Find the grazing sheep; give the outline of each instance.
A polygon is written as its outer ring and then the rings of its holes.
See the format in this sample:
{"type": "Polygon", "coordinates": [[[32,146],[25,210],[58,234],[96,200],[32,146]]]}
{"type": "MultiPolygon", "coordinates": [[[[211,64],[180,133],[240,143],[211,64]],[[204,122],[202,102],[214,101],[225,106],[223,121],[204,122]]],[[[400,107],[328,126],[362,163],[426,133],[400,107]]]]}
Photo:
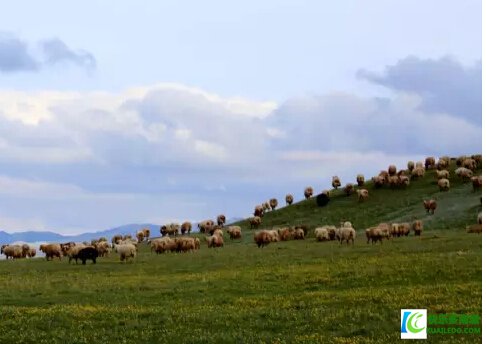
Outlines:
{"type": "Polygon", "coordinates": [[[383,232],[381,228],[377,227],[372,227],[365,230],[365,234],[367,238],[367,242],[368,244],[371,240],[372,245],[378,241],[382,244],[382,240],[387,234],[383,232]]]}
{"type": "Polygon", "coordinates": [[[270,233],[266,230],[262,230],[254,233],[254,240],[257,245],[260,249],[261,246],[262,248],[270,243],[272,240],[270,233]]]}
{"type": "Polygon", "coordinates": [[[456,177],[462,178],[463,182],[469,181],[473,174],[472,170],[469,169],[464,167],[460,167],[455,170],[456,177]]]}
{"type": "Polygon", "coordinates": [[[436,200],[431,199],[429,200],[424,200],[423,203],[425,209],[427,213],[431,213],[434,214],[437,207],[437,203],[436,200]]]}
{"type": "Polygon", "coordinates": [[[410,232],[410,224],[408,223],[399,223],[398,229],[400,234],[399,236],[408,236],[410,232]]]}
{"type": "Polygon", "coordinates": [[[86,260],[90,259],[91,260],[93,261],[93,264],[96,264],[96,259],[98,256],[98,252],[94,247],[88,246],[89,247],[85,247],[78,251],[78,252],[75,258],[77,263],[77,258],[81,260],[83,265],[86,265],[86,260]]]}
{"type": "Polygon", "coordinates": [[[163,235],[161,236],[170,235],[176,236],[179,233],[180,225],[176,223],[172,223],[165,225],[161,226],[160,231],[160,233],[163,235]]]}
{"type": "Polygon", "coordinates": [[[368,199],[369,195],[369,194],[368,190],[364,189],[358,189],[357,191],[358,197],[358,201],[361,202],[362,202],[368,199]]]}
{"type": "Polygon", "coordinates": [[[277,231],[279,236],[279,240],[282,241],[287,241],[291,238],[291,234],[289,228],[279,228],[277,231]]]}
{"type": "Polygon", "coordinates": [[[350,226],[344,226],[342,227],[337,229],[336,233],[336,237],[339,239],[341,246],[344,240],[345,242],[346,240],[346,244],[349,245],[350,240],[354,246],[354,241],[356,237],[356,232],[354,228],[350,226]]]}
{"type": "Polygon", "coordinates": [[[26,253],[27,257],[32,258],[36,256],[36,249],[33,247],[31,247],[27,245],[28,247],[28,249],[26,253]]]}
{"type": "Polygon", "coordinates": [[[441,179],[446,178],[444,179],[449,179],[450,175],[449,171],[445,170],[437,170],[436,173],[437,179],[441,179]]]}
{"type": "Polygon", "coordinates": [[[134,259],[136,257],[137,249],[135,245],[131,244],[121,244],[119,245],[115,245],[115,252],[117,252],[118,253],[120,257],[120,261],[128,261],[128,258],[132,258],[134,259]]]}
{"type": "Polygon", "coordinates": [[[477,216],[477,224],[482,224],[482,212],[479,212],[477,216]]]}
{"type": "Polygon", "coordinates": [[[206,237],[208,248],[212,248],[223,247],[224,245],[224,241],[222,236],[216,234],[209,237],[206,237]]]}
{"type": "Polygon", "coordinates": [[[398,227],[399,227],[398,223],[392,223],[390,226],[390,235],[393,237],[399,237],[400,235],[398,227]]]}
{"type": "Polygon", "coordinates": [[[219,228],[215,228],[213,232],[212,230],[212,234],[210,231],[210,235],[217,235],[223,237],[223,233],[222,229],[218,227],[219,228]]]}
{"type": "Polygon", "coordinates": [[[187,234],[191,234],[190,233],[192,229],[192,224],[188,221],[184,222],[183,222],[180,228],[181,234],[183,235],[187,233],[187,234]]]}
{"type": "Polygon", "coordinates": [[[263,217],[264,213],[264,207],[261,205],[257,205],[255,208],[254,212],[254,216],[257,217],[263,217]]]}
{"type": "Polygon", "coordinates": [[[141,242],[144,240],[145,236],[144,232],[140,230],[141,231],[137,231],[136,234],[137,241],[140,243],[141,242]]]}
{"type": "Polygon", "coordinates": [[[235,239],[241,239],[241,227],[239,226],[229,226],[226,230],[232,240],[235,239]]]}
{"type": "Polygon", "coordinates": [[[264,212],[267,212],[271,210],[271,207],[269,202],[268,201],[263,203],[262,202],[262,206],[264,210],[264,212]]]}
{"type": "Polygon", "coordinates": [[[363,186],[365,182],[365,178],[363,174],[358,174],[356,179],[357,181],[358,186],[361,187],[363,186]]]}
{"type": "Polygon", "coordinates": [[[96,248],[99,257],[104,257],[108,255],[110,251],[110,247],[108,243],[105,241],[101,241],[103,242],[99,242],[95,245],[93,246],[96,248]]]}
{"type": "Polygon", "coordinates": [[[129,240],[127,239],[132,239],[132,236],[130,234],[126,234],[128,235],[124,235],[122,238],[122,241],[129,240]]]}
{"type": "Polygon", "coordinates": [[[0,253],[3,253],[6,257],[7,261],[9,258],[16,259],[25,258],[29,250],[29,246],[27,245],[3,245],[0,250],[0,253]]]}
{"type": "Polygon", "coordinates": [[[466,228],[466,232],[469,233],[474,233],[481,234],[482,232],[482,224],[473,224],[475,225],[467,226],[466,228]]]}
{"type": "Polygon", "coordinates": [[[450,183],[448,179],[442,178],[443,179],[439,179],[437,183],[438,186],[440,191],[449,191],[450,187],[450,183]]]}
{"type": "Polygon", "coordinates": [[[291,194],[287,194],[285,198],[286,202],[287,205],[291,205],[293,203],[293,199],[294,200],[292,195],[291,194]]]}
{"type": "Polygon", "coordinates": [[[476,162],[476,166],[479,167],[482,165],[482,155],[480,154],[474,154],[476,155],[472,155],[471,158],[476,162]]]}
{"type": "Polygon", "coordinates": [[[322,193],[318,195],[317,195],[316,199],[316,203],[318,207],[322,207],[326,206],[329,202],[330,201],[330,197],[326,194],[322,193]]]}
{"type": "Polygon", "coordinates": [[[438,159],[441,160],[445,163],[445,168],[449,168],[451,160],[452,159],[448,156],[443,156],[438,159]]]}
{"type": "Polygon", "coordinates": [[[275,209],[278,205],[278,200],[275,198],[271,198],[273,199],[270,199],[269,203],[272,210],[276,210],[275,209]]]}
{"type": "Polygon", "coordinates": [[[437,170],[446,170],[448,167],[448,162],[444,160],[441,157],[438,161],[436,166],[437,170]]]}
{"type": "Polygon", "coordinates": [[[346,185],[344,189],[344,193],[348,196],[350,196],[352,194],[354,187],[353,189],[353,184],[350,183],[346,184],[346,185]]]}
{"type": "Polygon", "coordinates": [[[278,242],[280,240],[279,237],[278,230],[268,230],[269,235],[270,235],[272,243],[273,242],[278,242]]]}
{"type": "Polygon", "coordinates": [[[462,163],[462,167],[469,169],[473,171],[477,168],[477,165],[475,160],[471,158],[466,158],[462,163]]]}
{"type": "Polygon", "coordinates": [[[479,190],[481,190],[482,186],[482,176],[474,176],[470,178],[470,179],[472,183],[473,188],[473,192],[479,190]]]}
{"type": "Polygon", "coordinates": [[[40,251],[44,252],[46,259],[47,260],[51,259],[51,261],[54,257],[58,257],[60,261],[62,257],[62,252],[60,244],[44,244],[40,245],[40,251]]]}
{"type": "MultiPolygon", "coordinates": [[[[150,229],[146,228],[143,228],[142,231],[144,233],[144,237],[146,241],[147,239],[147,242],[150,236],[150,229]]],[[[103,240],[106,241],[108,240],[103,240]]]]}
{"type": "Polygon", "coordinates": [[[409,172],[412,172],[415,167],[415,163],[412,161],[408,161],[407,166],[407,170],[408,168],[409,172]]]}
{"type": "Polygon", "coordinates": [[[425,160],[425,168],[426,170],[430,168],[434,168],[435,166],[435,158],[433,157],[427,157],[425,160]]]}
{"type": "Polygon", "coordinates": [[[410,184],[410,181],[408,176],[404,175],[398,175],[398,180],[399,186],[406,187],[410,184]]]}
{"type": "Polygon", "coordinates": [[[226,218],[224,214],[219,214],[217,218],[217,222],[218,226],[224,226],[225,222],[226,222],[226,218]]]}
{"type": "Polygon", "coordinates": [[[250,218],[250,229],[257,228],[261,225],[262,222],[261,217],[257,216],[253,216],[255,217],[250,218]]]}
{"type": "Polygon", "coordinates": [[[415,236],[420,236],[423,231],[423,222],[420,220],[416,220],[412,222],[412,227],[415,236]]]}
{"type": "Polygon", "coordinates": [[[463,155],[464,156],[460,156],[456,158],[456,165],[457,167],[461,167],[463,166],[463,162],[467,159],[468,159],[468,157],[463,155]]]}
{"type": "Polygon", "coordinates": [[[305,233],[303,229],[301,228],[294,228],[290,230],[291,235],[292,239],[297,240],[304,240],[305,238],[305,233]]]}
{"type": "Polygon", "coordinates": [[[74,258],[76,265],[77,263],[79,250],[80,251],[82,248],[91,247],[82,243],[78,243],[71,247],[69,249],[66,254],[66,255],[69,259],[68,264],[69,262],[69,265],[74,258]]]}
{"type": "Polygon", "coordinates": [[[375,188],[381,188],[385,183],[385,177],[381,175],[379,175],[374,177],[373,176],[372,181],[373,183],[375,188]]]}
{"type": "Polygon", "coordinates": [[[112,242],[113,246],[115,244],[119,244],[123,239],[122,235],[118,234],[112,237],[112,242]]]}
{"type": "Polygon", "coordinates": [[[423,162],[419,161],[417,163],[416,161],[415,168],[424,168],[424,166],[423,162]]]}
{"type": "Polygon", "coordinates": [[[151,251],[155,251],[157,255],[158,254],[163,253],[170,251],[173,252],[177,250],[177,246],[175,240],[171,238],[166,236],[166,237],[159,238],[152,240],[151,245],[151,251]]]}
{"type": "Polygon", "coordinates": [[[197,249],[196,238],[188,237],[180,237],[175,239],[176,252],[184,253],[187,252],[192,252],[197,249]]]}
{"type": "Polygon", "coordinates": [[[312,197],[313,193],[313,188],[309,186],[310,187],[306,187],[304,191],[304,195],[306,199],[310,199],[308,198],[312,197]]]}
{"type": "Polygon", "coordinates": [[[198,225],[198,227],[201,233],[208,233],[213,228],[215,224],[213,220],[207,220],[200,222],[198,225]]]}
{"type": "Polygon", "coordinates": [[[315,236],[317,241],[328,241],[329,239],[329,235],[327,227],[323,226],[325,227],[317,227],[314,232],[315,236]]]}
{"type": "Polygon", "coordinates": [[[335,190],[336,189],[341,186],[341,184],[340,180],[338,176],[333,176],[332,179],[332,186],[335,190]]]}
{"type": "Polygon", "coordinates": [[[391,188],[396,188],[400,186],[400,178],[396,175],[389,177],[389,183],[391,188]]]}
{"type": "Polygon", "coordinates": [[[393,176],[396,175],[397,171],[397,169],[395,165],[389,165],[388,170],[388,172],[389,176],[393,176]]]}
{"type": "Polygon", "coordinates": [[[411,175],[411,179],[414,180],[415,180],[424,176],[425,175],[425,171],[423,167],[416,167],[416,168],[412,170],[411,175]]]}

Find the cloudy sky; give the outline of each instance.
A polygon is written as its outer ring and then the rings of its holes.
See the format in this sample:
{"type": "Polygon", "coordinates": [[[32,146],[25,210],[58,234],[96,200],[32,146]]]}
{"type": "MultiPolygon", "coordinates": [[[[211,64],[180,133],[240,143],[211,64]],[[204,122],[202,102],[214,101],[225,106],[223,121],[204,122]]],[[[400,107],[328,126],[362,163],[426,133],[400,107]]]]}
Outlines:
{"type": "Polygon", "coordinates": [[[408,160],[418,160],[429,155],[473,154],[481,151],[481,0],[450,1],[386,0],[358,1],[151,1],[48,1],[37,2],[20,0],[3,5],[0,15],[0,229],[11,232],[23,230],[52,230],[63,234],[105,229],[130,223],[200,220],[224,213],[229,217],[249,216],[256,204],[275,196],[283,204],[286,192],[303,199],[303,188],[309,185],[319,191],[330,187],[332,175],[339,175],[344,183],[354,181],[357,172],[369,177],[392,162],[404,167],[408,160]]]}

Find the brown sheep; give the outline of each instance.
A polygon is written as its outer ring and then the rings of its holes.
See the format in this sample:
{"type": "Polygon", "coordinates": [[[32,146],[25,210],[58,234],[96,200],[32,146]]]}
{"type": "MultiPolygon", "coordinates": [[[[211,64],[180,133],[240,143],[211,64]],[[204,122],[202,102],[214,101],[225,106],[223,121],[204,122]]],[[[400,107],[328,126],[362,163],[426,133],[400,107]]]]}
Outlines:
{"type": "Polygon", "coordinates": [[[269,204],[270,204],[272,210],[276,210],[275,209],[278,205],[278,200],[275,198],[273,198],[269,200],[269,204]]]}
{"type": "Polygon", "coordinates": [[[218,235],[213,235],[209,237],[206,237],[208,248],[212,248],[223,247],[224,245],[224,240],[222,236],[218,235]]]}
{"type": "Polygon", "coordinates": [[[436,200],[431,199],[429,200],[424,200],[423,203],[425,209],[427,213],[431,213],[434,214],[436,209],[437,209],[437,204],[436,200]]]}
{"type": "Polygon", "coordinates": [[[338,176],[333,176],[332,179],[332,186],[335,190],[336,189],[341,186],[341,184],[340,180],[338,176]]]}
{"type": "Polygon", "coordinates": [[[292,239],[297,240],[304,240],[305,238],[305,234],[303,229],[301,228],[295,228],[290,231],[290,232],[292,239]]]}
{"type": "Polygon", "coordinates": [[[390,176],[389,181],[390,187],[393,188],[398,188],[396,187],[400,186],[400,180],[398,176],[394,175],[395,176],[390,176]]]}
{"type": "Polygon", "coordinates": [[[385,177],[380,175],[373,177],[372,180],[373,183],[375,188],[381,188],[385,183],[385,177]]]}
{"type": "Polygon", "coordinates": [[[169,235],[169,236],[171,235],[175,236],[179,233],[180,225],[176,223],[172,223],[165,225],[161,226],[160,231],[160,232],[162,236],[169,235]]]}
{"type": "Polygon", "coordinates": [[[482,224],[473,224],[473,225],[466,227],[466,232],[469,233],[474,233],[481,234],[482,232],[482,224]]]}
{"type": "Polygon", "coordinates": [[[232,240],[235,239],[241,239],[241,227],[239,226],[229,226],[226,230],[232,240]]]}
{"type": "Polygon", "coordinates": [[[365,178],[363,174],[358,174],[356,179],[357,181],[358,186],[361,187],[363,186],[365,182],[365,178]]]}
{"type": "Polygon", "coordinates": [[[142,232],[144,231],[137,231],[136,236],[138,242],[140,243],[144,240],[145,236],[146,235],[142,232]]]}
{"type": "Polygon", "coordinates": [[[309,186],[310,187],[306,187],[304,191],[304,195],[306,199],[310,199],[308,198],[312,197],[313,193],[313,188],[309,186]]]}
{"type": "Polygon", "coordinates": [[[445,170],[449,167],[448,162],[441,158],[440,158],[437,163],[437,170],[445,170]]]}
{"type": "Polygon", "coordinates": [[[472,155],[471,158],[476,162],[476,166],[478,167],[481,166],[482,162],[482,155],[480,154],[474,154],[476,155],[472,155]]]}
{"type": "Polygon", "coordinates": [[[264,213],[264,207],[261,205],[257,205],[255,208],[254,212],[254,216],[257,217],[263,217],[264,213]]]}
{"type": "Polygon", "coordinates": [[[272,241],[272,238],[269,232],[265,230],[263,230],[261,231],[255,232],[254,236],[254,240],[257,245],[260,249],[261,246],[262,248],[267,245],[272,241]]]}
{"type": "Polygon", "coordinates": [[[186,221],[182,223],[180,230],[181,230],[181,234],[183,235],[187,233],[187,234],[191,234],[190,233],[192,229],[192,225],[191,222],[187,221],[186,221]]]}
{"type": "Polygon", "coordinates": [[[426,170],[430,168],[434,168],[435,166],[435,158],[433,157],[427,157],[425,160],[425,168],[426,170]]]}
{"type": "Polygon", "coordinates": [[[286,203],[287,205],[291,205],[293,203],[293,199],[294,200],[292,195],[291,194],[287,194],[285,200],[286,198],[286,203]]]}
{"type": "Polygon", "coordinates": [[[388,170],[388,172],[389,176],[393,176],[397,173],[397,169],[395,165],[389,165],[388,170]]]}
{"type": "Polygon", "coordinates": [[[470,178],[472,179],[471,180],[473,188],[473,192],[482,189],[482,176],[474,176],[470,178]]]}
{"type": "Polygon", "coordinates": [[[399,185],[403,187],[405,187],[409,185],[410,183],[409,177],[405,175],[398,175],[399,181],[399,185]]]}
{"type": "Polygon", "coordinates": [[[420,220],[416,220],[412,223],[412,227],[415,236],[420,236],[423,231],[423,222],[420,220]]]}
{"type": "Polygon", "coordinates": [[[344,193],[348,196],[349,196],[353,193],[354,187],[353,189],[353,184],[350,183],[346,184],[346,185],[344,189],[344,193]]]}
{"type": "Polygon", "coordinates": [[[40,245],[40,250],[45,253],[46,260],[49,260],[50,257],[51,261],[54,257],[58,257],[60,261],[62,257],[62,252],[60,244],[44,244],[40,245]]]}
{"type": "Polygon", "coordinates": [[[217,218],[217,222],[218,226],[224,226],[225,222],[226,222],[226,218],[224,214],[219,214],[217,218]]]}
{"type": "Polygon", "coordinates": [[[408,223],[399,223],[398,226],[399,236],[408,236],[410,232],[410,224],[408,223]]]}
{"type": "Polygon", "coordinates": [[[290,240],[291,236],[291,234],[289,228],[281,228],[277,230],[279,236],[279,240],[282,241],[286,241],[290,240]]]}
{"type": "Polygon", "coordinates": [[[213,228],[215,224],[213,220],[207,220],[200,222],[198,225],[198,227],[201,233],[208,233],[213,228]]]}
{"type": "Polygon", "coordinates": [[[472,171],[474,171],[477,167],[477,165],[475,160],[471,158],[466,158],[462,163],[462,167],[469,169],[472,171]]]}
{"type": "Polygon", "coordinates": [[[123,239],[122,235],[118,234],[112,237],[112,244],[119,244],[123,239]]]}
{"type": "Polygon", "coordinates": [[[257,216],[253,216],[255,217],[250,218],[250,229],[257,228],[261,225],[262,222],[261,217],[257,216]]]}

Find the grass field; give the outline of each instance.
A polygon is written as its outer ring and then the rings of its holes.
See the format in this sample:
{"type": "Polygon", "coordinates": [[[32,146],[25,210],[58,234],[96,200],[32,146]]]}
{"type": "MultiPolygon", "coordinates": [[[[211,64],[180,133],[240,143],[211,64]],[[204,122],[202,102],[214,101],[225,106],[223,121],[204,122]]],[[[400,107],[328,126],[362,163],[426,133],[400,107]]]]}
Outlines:
{"type": "MultiPolygon", "coordinates": [[[[359,233],[355,246],[341,246],[335,242],[318,243],[310,237],[305,240],[274,243],[260,250],[251,240],[252,232],[246,231],[243,240],[232,242],[227,238],[224,249],[210,249],[203,247],[196,253],[155,255],[143,244],[134,263],[120,264],[115,256],[100,259],[97,265],[69,265],[67,260],[50,262],[40,259],[0,262],[0,343],[363,343],[394,343],[400,341],[400,308],[427,308],[429,313],[481,313],[481,235],[465,233],[465,225],[474,223],[479,207],[479,194],[471,193],[471,184],[463,184],[453,178],[451,191],[439,194],[430,173],[423,180],[416,182],[407,190],[371,190],[369,202],[358,204],[355,197],[335,196],[326,208],[316,208],[312,199],[265,215],[264,225],[268,227],[283,224],[306,223],[312,226],[319,223],[337,224],[343,217],[352,221],[359,233]],[[407,237],[386,241],[381,245],[367,245],[364,236],[364,227],[381,221],[409,220],[413,217],[424,218],[425,230],[423,237],[407,237]],[[439,206],[436,216],[426,216],[420,201],[430,195],[438,198],[439,206]]],[[[480,335],[438,335],[429,335],[429,342],[481,343],[480,335]]]]}

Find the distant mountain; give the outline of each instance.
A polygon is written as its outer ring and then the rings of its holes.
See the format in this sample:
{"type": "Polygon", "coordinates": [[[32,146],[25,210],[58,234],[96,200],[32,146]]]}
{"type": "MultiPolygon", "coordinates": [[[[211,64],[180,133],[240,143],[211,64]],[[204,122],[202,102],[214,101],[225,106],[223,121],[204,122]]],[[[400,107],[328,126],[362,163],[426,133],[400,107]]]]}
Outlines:
{"type": "Polygon", "coordinates": [[[121,234],[123,235],[130,234],[134,235],[136,231],[142,228],[150,228],[152,236],[156,236],[160,235],[160,225],[148,224],[130,224],[106,230],[95,232],[84,233],[77,235],[62,235],[54,232],[46,231],[29,231],[14,233],[8,233],[4,231],[0,231],[0,244],[5,244],[18,241],[31,242],[38,242],[42,241],[51,242],[76,241],[76,242],[83,241],[89,241],[94,238],[105,237],[109,239],[116,234],[121,234]]]}

